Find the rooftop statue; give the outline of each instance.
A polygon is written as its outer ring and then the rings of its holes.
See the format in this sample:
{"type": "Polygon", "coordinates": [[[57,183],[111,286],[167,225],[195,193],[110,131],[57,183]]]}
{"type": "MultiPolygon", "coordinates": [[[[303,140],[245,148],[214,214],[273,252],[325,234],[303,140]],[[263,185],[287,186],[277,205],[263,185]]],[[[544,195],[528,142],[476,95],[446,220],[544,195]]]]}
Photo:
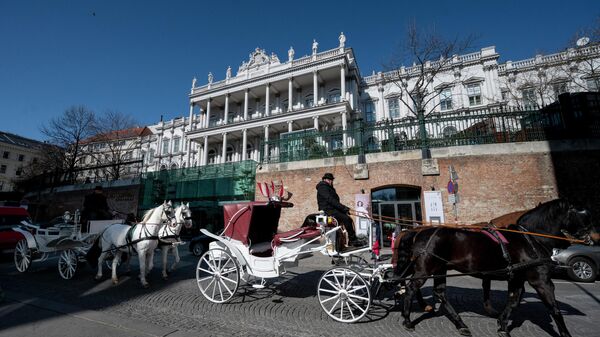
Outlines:
{"type": "Polygon", "coordinates": [[[230,79],[232,74],[231,71],[231,66],[228,66],[226,73],[226,79],[230,79]]]}
{"type": "Polygon", "coordinates": [[[342,31],[339,37],[340,46],[339,44],[340,49],[345,47],[346,38],[343,32],[342,31]]]}
{"type": "Polygon", "coordinates": [[[195,76],[192,81],[192,88],[195,88],[196,86],[196,84],[197,80],[195,76]]]}
{"type": "Polygon", "coordinates": [[[209,84],[213,82],[213,76],[212,72],[209,72],[208,77],[208,82],[209,84]]]}
{"type": "Polygon", "coordinates": [[[312,53],[315,54],[317,53],[318,45],[318,41],[317,43],[316,39],[313,39],[312,49],[312,53]]]}
{"type": "Polygon", "coordinates": [[[295,52],[292,46],[290,46],[290,49],[288,51],[288,61],[292,61],[294,58],[295,52]]]}

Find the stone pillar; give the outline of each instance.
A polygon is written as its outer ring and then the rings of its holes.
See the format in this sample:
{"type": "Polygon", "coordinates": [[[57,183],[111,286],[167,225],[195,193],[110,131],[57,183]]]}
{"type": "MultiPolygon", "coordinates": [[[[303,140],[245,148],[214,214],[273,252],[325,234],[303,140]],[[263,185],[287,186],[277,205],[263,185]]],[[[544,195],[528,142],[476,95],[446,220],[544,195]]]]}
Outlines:
{"type": "Polygon", "coordinates": [[[345,70],[345,66],[346,65],[342,64],[340,70],[340,91],[341,101],[346,101],[346,91],[345,70]]]}
{"type": "Polygon", "coordinates": [[[209,124],[211,112],[211,98],[209,98],[207,102],[207,109],[206,111],[205,126],[203,127],[208,128],[209,126],[209,124]]]}
{"type": "Polygon", "coordinates": [[[247,129],[243,129],[242,132],[242,155],[241,160],[243,161],[247,159],[246,157],[247,147],[247,129]]]}
{"type": "Polygon", "coordinates": [[[226,161],[227,143],[227,134],[225,131],[222,135],[223,138],[222,143],[222,154],[221,163],[225,163],[226,161]]]}
{"type": "Polygon", "coordinates": [[[264,158],[262,158],[266,161],[269,161],[267,160],[269,157],[269,148],[268,144],[269,136],[269,125],[264,125],[264,142],[265,140],[264,149],[264,158]]]}
{"type": "Polygon", "coordinates": [[[204,144],[203,153],[203,157],[202,162],[203,160],[203,165],[208,165],[208,136],[204,136],[204,144]]]}
{"type": "Polygon", "coordinates": [[[203,149],[199,146],[201,144],[196,144],[198,145],[197,148],[196,162],[196,166],[201,166],[202,164],[203,153],[203,149]]]}
{"type": "Polygon", "coordinates": [[[288,126],[288,132],[292,132],[293,130],[293,121],[289,121],[287,122],[288,126]]]}
{"type": "Polygon", "coordinates": [[[243,115],[244,120],[248,120],[248,101],[249,89],[247,89],[245,90],[244,99],[244,110],[243,115]]]}
{"type": "Polygon", "coordinates": [[[293,78],[290,77],[288,80],[288,111],[292,111],[293,107],[293,78]]]}
{"type": "Polygon", "coordinates": [[[267,84],[266,87],[265,108],[265,116],[270,116],[270,106],[269,108],[270,102],[270,84],[267,84]]]}
{"type": "Polygon", "coordinates": [[[318,100],[318,74],[316,70],[314,71],[313,72],[313,106],[317,106],[318,100]]]}
{"type": "Polygon", "coordinates": [[[389,119],[389,113],[386,113],[385,108],[384,96],[383,95],[384,89],[382,85],[378,87],[379,97],[379,105],[380,115],[382,119],[389,119]]]}
{"type": "Polygon", "coordinates": [[[224,115],[224,119],[223,123],[226,124],[228,123],[229,107],[229,94],[228,92],[225,96],[225,100],[224,115]]]}
{"type": "Polygon", "coordinates": [[[193,115],[194,103],[191,103],[190,105],[189,118],[188,131],[192,131],[193,127],[193,115]]]}

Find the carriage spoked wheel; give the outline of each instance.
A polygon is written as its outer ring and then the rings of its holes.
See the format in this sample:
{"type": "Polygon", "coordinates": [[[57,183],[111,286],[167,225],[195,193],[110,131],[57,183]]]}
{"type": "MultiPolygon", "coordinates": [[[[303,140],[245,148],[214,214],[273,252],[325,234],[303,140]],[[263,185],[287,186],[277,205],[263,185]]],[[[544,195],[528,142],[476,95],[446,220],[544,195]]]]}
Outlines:
{"type": "Polygon", "coordinates": [[[78,264],[78,257],[76,252],[70,248],[66,250],[62,251],[59,257],[58,264],[58,269],[59,273],[62,278],[67,280],[72,278],[75,274],[77,270],[78,264]]]}
{"type": "Polygon", "coordinates": [[[14,253],[14,260],[16,268],[19,272],[23,273],[27,271],[31,265],[32,259],[32,254],[30,249],[28,246],[27,240],[23,239],[17,242],[14,253]]]}
{"type": "Polygon", "coordinates": [[[318,299],[322,308],[329,316],[337,321],[348,323],[356,322],[366,315],[371,304],[371,297],[370,286],[367,281],[355,271],[348,268],[336,267],[325,272],[319,280],[317,291],[318,299]]]}
{"type": "Polygon", "coordinates": [[[239,287],[240,279],[240,269],[234,257],[228,251],[221,249],[210,249],[201,256],[197,265],[196,274],[197,284],[202,294],[210,301],[216,303],[224,303],[229,301],[234,295],[239,287]]]}

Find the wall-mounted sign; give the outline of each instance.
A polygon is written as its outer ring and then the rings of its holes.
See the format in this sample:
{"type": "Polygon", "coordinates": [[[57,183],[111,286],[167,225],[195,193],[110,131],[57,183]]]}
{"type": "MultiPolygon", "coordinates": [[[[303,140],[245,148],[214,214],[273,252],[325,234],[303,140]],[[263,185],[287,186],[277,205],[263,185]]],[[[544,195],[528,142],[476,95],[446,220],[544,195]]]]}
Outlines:
{"type": "Polygon", "coordinates": [[[424,191],[424,201],[426,221],[431,222],[444,223],[444,213],[443,208],[442,195],[441,191],[424,191]]]}

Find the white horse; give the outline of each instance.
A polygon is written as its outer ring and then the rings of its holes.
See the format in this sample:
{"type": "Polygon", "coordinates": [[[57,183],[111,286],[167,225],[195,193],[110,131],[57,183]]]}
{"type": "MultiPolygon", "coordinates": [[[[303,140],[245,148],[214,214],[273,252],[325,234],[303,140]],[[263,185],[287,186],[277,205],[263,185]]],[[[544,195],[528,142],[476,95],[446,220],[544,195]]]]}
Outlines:
{"type": "MultiPolygon", "coordinates": [[[[177,224],[174,226],[170,225],[162,227],[159,233],[159,246],[162,252],[162,276],[165,281],[168,277],[168,273],[172,272],[180,261],[178,250],[178,246],[182,243],[179,239],[179,234],[182,228],[181,224],[177,224]],[[173,264],[169,267],[167,273],[167,260],[169,251],[172,251],[175,258],[173,264]]],[[[189,208],[189,203],[185,204],[182,204],[175,210],[177,218],[182,218],[186,221],[182,224],[187,228],[192,227],[191,216],[191,211],[189,208]],[[177,212],[182,212],[178,216],[177,212]]]]}
{"type": "Polygon", "coordinates": [[[131,254],[134,250],[138,255],[140,270],[140,280],[143,287],[148,288],[148,283],[145,278],[152,265],[153,255],[158,243],[158,234],[162,226],[169,224],[183,223],[184,219],[178,219],[172,215],[173,209],[170,202],[166,202],[161,205],[148,211],[144,216],[141,223],[131,226],[120,224],[114,224],[106,228],[97,239],[87,255],[89,262],[94,261],[97,256],[98,271],[95,278],[97,280],[102,279],[102,265],[104,260],[109,252],[114,253],[114,258],[112,262],[112,278],[113,284],[118,284],[118,279],[116,273],[117,267],[120,261],[122,253],[125,252],[131,254]]]}

